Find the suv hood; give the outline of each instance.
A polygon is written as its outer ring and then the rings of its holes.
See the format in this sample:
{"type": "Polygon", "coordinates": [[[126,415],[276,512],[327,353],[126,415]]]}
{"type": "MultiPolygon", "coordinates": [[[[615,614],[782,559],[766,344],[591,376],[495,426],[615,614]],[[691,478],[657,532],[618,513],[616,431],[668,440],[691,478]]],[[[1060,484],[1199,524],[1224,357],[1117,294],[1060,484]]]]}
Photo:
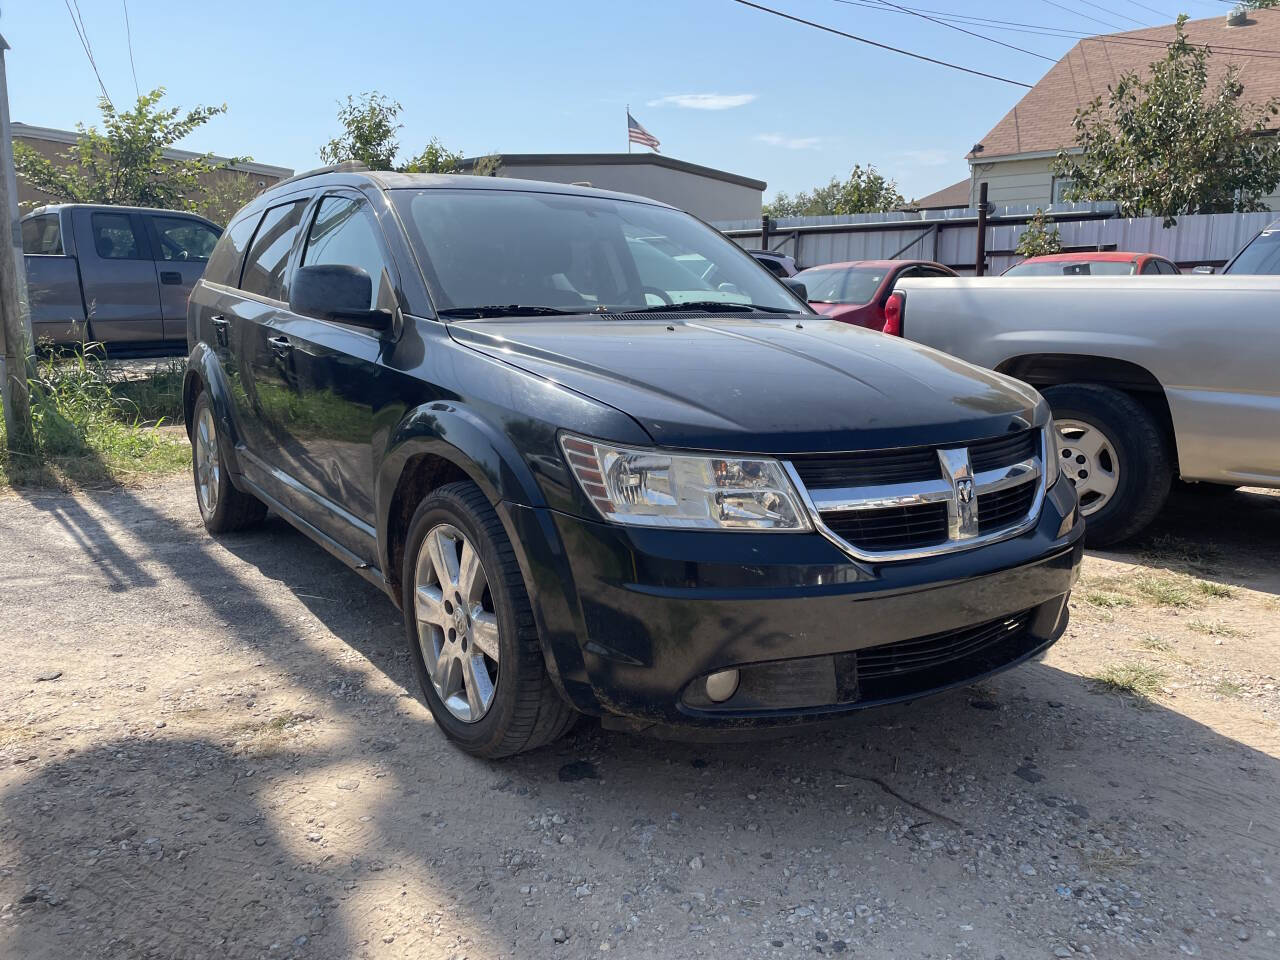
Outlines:
{"type": "Polygon", "coordinates": [[[780,319],[739,316],[681,319],[657,315],[653,319],[555,318],[506,319],[453,322],[447,327],[456,341],[611,406],[633,417],[659,445],[679,448],[784,454],[954,443],[995,435],[1032,424],[1039,395],[1026,385],[917,344],[815,316],[780,319]]]}

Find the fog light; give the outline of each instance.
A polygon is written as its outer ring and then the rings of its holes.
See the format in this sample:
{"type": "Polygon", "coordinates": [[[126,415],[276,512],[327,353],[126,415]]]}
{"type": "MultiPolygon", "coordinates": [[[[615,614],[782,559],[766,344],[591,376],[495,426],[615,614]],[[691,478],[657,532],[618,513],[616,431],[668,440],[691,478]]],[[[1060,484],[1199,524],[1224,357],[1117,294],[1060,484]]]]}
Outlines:
{"type": "Polygon", "coordinates": [[[739,672],[736,668],[709,675],[706,679],[706,693],[709,699],[717,703],[726,701],[736,692],[739,682],[739,672]]]}

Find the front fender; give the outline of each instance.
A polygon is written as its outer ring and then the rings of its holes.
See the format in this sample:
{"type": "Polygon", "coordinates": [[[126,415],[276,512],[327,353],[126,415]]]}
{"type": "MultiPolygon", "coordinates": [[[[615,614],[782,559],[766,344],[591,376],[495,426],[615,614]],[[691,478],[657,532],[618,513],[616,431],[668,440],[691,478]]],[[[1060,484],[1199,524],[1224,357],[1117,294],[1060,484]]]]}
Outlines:
{"type": "Polygon", "coordinates": [[[237,475],[241,472],[235,453],[240,444],[240,436],[233,417],[234,406],[226,373],[219,358],[204,342],[196,344],[189,357],[183,385],[183,404],[186,429],[189,439],[193,427],[192,416],[197,396],[202,391],[208,391],[219,431],[230,441],[222,454],[230,461],[227,465],[230,474],[237,475]]]}

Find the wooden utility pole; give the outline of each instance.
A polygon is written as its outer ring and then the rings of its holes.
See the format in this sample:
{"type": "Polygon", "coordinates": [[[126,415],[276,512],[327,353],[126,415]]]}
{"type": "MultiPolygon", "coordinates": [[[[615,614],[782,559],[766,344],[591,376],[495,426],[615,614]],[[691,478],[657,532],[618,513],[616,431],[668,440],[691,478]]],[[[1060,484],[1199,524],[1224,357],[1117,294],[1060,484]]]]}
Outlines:
{"type": "Polygon", "coordinates": [[[10,450],[20,453],[35,453],[27,375],[27,364],[33,348],[29,315],[17,198],[4,58],[4,51],[11,48],[0,35],[0,216],[5,227],[0,233],[0,398],[3,402],[7,445],[10,450]]]}

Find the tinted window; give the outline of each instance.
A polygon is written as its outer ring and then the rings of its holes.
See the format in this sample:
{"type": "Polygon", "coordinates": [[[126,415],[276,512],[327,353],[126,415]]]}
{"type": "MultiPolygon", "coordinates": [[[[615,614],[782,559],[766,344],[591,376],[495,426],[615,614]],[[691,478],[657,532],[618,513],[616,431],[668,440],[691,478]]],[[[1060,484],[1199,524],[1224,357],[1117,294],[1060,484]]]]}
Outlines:
{"type": "Polygon", "coordinates": [[[1153,259],[1147,261],[1144,265],[1141,271],[1141,275],[1157,275],[1161,272],[1160,268],[1159,261],[1153,259]]]}
{"type": "Polygon", "coordinates": [[[140,246],[133,225],[131,216],[123,214],[94,213],[91,218],[91,228],[95,249],[99,258],[110,259],[141,259],[140,246]]]}
{"type": "Polygon", "coordinates": [[[1247,245],[1225,272],[1232,274],[1263,274],[1267,275],[1280,274],[1280,229],[1268,228],[1247,245]]]}
{"type": "Polygon", "coordinates": [[[785,270],[779,262],[768,258],[757,257],[758,261],[767,269],[776,276],[781,278],[786,276],[785,270]]]}
{"type": "Polygon", "coordinates": [[[298,235],[304,210],[307,204],[307,200],[299,200],[291,203],[272,208],[265,214],[252,242],[245,265],[240,287],[247,292],[278,300],[287,300],[285,277],[291,251],[298,235]]]}
{"type": "Polygon", "coordinates": [[[874,297],[887,272],[884,267],[844,267],[840,268],[811,268],[797,274],[794,278],[806,284],[809,301],[849,304],[866,304],[874,297]]]}
{"type": "Polygon", "coordinates": [[[389,266],[379,236],[379,229],[365,201],[330,195],[322,200],[309,234],[303,260],[303,265],[345,265],[357,267],[365,271],[371,279],[372,294],[368,309],[376,309],[381,304],[388,305],[387,298],[391,293],[384,282],[384,270],[389,266]]]}
{"type": "Polygon", "coordinates": [[[28,218],[22,221],[21,226],[23,252],[32,254],[61,255],[63,251],[60,228],[60,218],[56,213],[28,218]]]}
{"type": "Polygon", "coordinates": [[[1180,272],[1175,264],[1169,261],[1159,260],[1157,262],[1160,273],[1166,275],[1180,275],[1180,272]]]}
{"type": "Polygon", "coordinates": [[[799,311],[802,307],[743,251],[724,236],[682,212],[651,204],[580,195],[471,189],[392,190],[426,274],[435,302],[443,309],[508,303],[587,311],[599,306],[615,311],[696,300],[751,303],[776,311],[799,311]],[[700,277],[713,274],[714,284],[700,277]]]}
{"type": "Polygon", "coordinates": [[[151,218],[159,244],[157,259],[169,261],[207,261],[219,239],[218,231],[201,222],[185,218],[155,216],[151,218]]]}
{"type": "Polygon", "coordinates": [[[927,278],[948,278],[954,276],[950,273],[936,268],[921,266],[915,276],[927,278]]]}
{"type": "Polygon", "coordinates": [[[230,286],[238,285],[240,271],[246,246],[262,215],[258,214],[243,219],[233,224],[225,231],[213,250],[204,273],[205,280],[230,286]]]}
{"type": "Polygon", "coordinates": [[[1075,260],[1071,261],[1025,261],[1009,269],[1004,275],[1009,276],[1072,276],[1105,275],[1109,276],[1132,275],[1135,265],[1133,261],[1088,261],[1075,260]]]}

